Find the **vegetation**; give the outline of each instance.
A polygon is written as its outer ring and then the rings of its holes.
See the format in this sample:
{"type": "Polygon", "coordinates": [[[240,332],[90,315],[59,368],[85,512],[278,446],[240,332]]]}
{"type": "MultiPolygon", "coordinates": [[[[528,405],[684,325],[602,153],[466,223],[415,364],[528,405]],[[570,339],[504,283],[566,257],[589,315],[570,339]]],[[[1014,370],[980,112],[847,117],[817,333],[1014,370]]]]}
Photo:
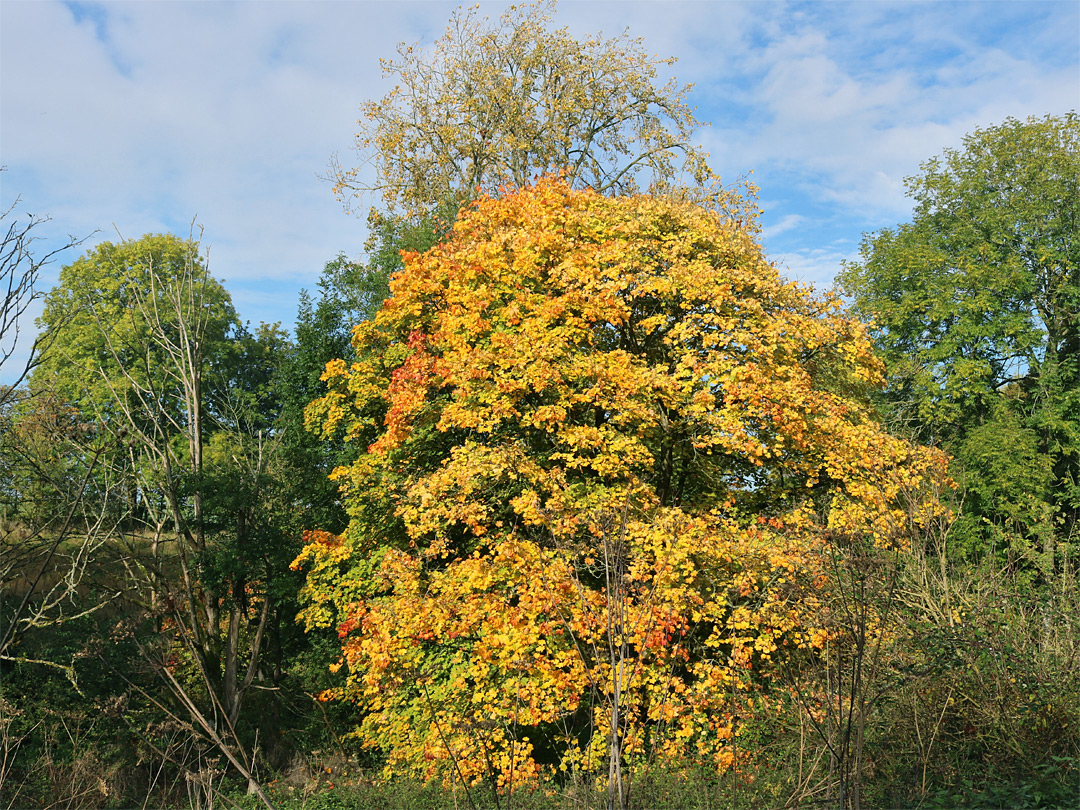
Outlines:
{"type": "Polygon", "coordinates": [[[914,221],[865,237],[861,258],[838,277],[851,305],[784,280],[759,248],[752,189],[723,188],[687,140],[694,122],[678,85],[655,86],[657,63],[632,39],[581,42],[548,27],[544,5],[511,11],[494,27],[463,11],[432,56],[402,50],[397,94],[365,107],[364,142],[380,171],[366,259],[331,259],[314,294],[302,295],[293,336],[273,324],[244,325],[194,239],[161,234],[97,246],[65,267],[54,290],[40,291],[30,221],[4,211],[0,363],[9,363],[29,303],[44,297],[39,340],[0,398],[0,807],[489,808],[1073,808],[1080,785],[1080,585],[1077,580],[1080,259],[1076,249],[1080,122],[1075,115],[1006,122],[977,131],[911,179],[914,221]]]}
{"type": "Polygon", "coordinates": [[[846,267],[839,280],[862,316],[874,319],[877,345],[891,372],[883,410],[895,429],[923,441],[933,440],[950,451],[967,477],[966,515],[957,538],[977,557],[991,545],[1008,549],[1050,577],[1064,556],[1075,555],[1080,498],[1080,301],[1080,212],[1074,203],[1080,193],[1080,119],[1074,113],[1058,118],[1011,121],[970,134],[962,151],[950,150],[923,165],[923,173],[907,183],[916,206],[914,222],[866,237],[861,262],[846,267]]]}
{"type": "Polygon", "coordinates": [[[552,1],[511,7],[495,25],[472,9],[457,12],[430,56],[417,45],[399,45],[399,60],[380,60],[385,73],[400,82],[383,100],[365,102],[356,146],[364,163],[373,162],[378,172],[374,184],[365,181],[359,169],[334,166],[335,191],[346,202],[356,192],[376,192],[392,210],[403,206],[409,213],[426,212],[450,200],[460,204],[478,193],[494,193],[504,185],[522,187],[540,175],[562,171],[571,184],[591,187],[603,193],[632,193],[644,185],[657,191],[673,187],[682,169],[692,186],[710,183],[716,179],[702,151],[688,142],[698,123],[685,99],[689,89],[672,80],[657,88],[657,69],[675,62],[648,57],[641,40],[628,37],[574,39],[566,29],[549,30],[552,1]]]}
{"type": "Polygon", "coordinates": [[[348,675],[344,688],[328,694],[361,704],[360,739],[384,752],[389,771],[511,788],[547,774],[609,770],[620,807],[627,802],[623,771],[650,758],[725,768],[734,761],[732,691],[740,705],[769,678],[774,652],[821,649],[828,632],[810,621],[824,573],[817,555],[828,534],[867,533],[883,548],[903,542],[898,532],[933,515],[938,506],[920,492],[942,473],[943,458],[888,437],[870,418],[866,393],[881,374],[862,327],[836,314],[837,307],[781,280],[746,234],[695,206],[652,197],[608,197],[543,180],[534,187],[475,205],[434,251],[408,255],[382,311],[355,332],[356,363],[331,362],[323,374],[331,391],[308,408],[309,422],[328,436],[339,430],[367,451],[336,472],[351,519],[342,539],[313,532],[301,558],[312,570],[304,594],[307,625],[337,627],[348,675]],[[901,515],[894,504],[901,488],[913,496],[901,515]]]}

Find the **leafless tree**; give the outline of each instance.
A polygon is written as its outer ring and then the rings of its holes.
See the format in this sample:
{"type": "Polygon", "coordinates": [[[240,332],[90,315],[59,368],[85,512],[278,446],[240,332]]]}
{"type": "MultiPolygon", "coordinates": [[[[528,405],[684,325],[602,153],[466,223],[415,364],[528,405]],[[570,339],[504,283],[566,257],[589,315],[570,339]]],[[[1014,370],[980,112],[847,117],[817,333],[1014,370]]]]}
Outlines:
{"type": "MultiPolygon", "coordinates": [[[[0,660],[24,660],[12,655],[16,639],[28,628],[46,626],[84,615],[87,609],[77,607],[74,598],[99,540],[103,513],[87,514],[84,496],[90,473],[101,453],[92,440],[81,436],[79,452],[90,462],[85,474],[60,483],[14,427],[13,409],[27,404],[28,396],[23,386],[54,338],[52,331],[36,335],[20,361],[19,349],[25,345],[26,318],[31,307],[43,294],[38,286],[41,270],[61,252],[82,243],[73,237],[57,247],[39,254],[34,251],[38,228],[48,219],[31,215],[18,215],[18,199],[0,213],[0,289],[5,294],[0,305],[0,369],[8,379],[0,387],[0,463],[5,481],[0,495],[0,593],[4,606],[0,616],[0,660]],[[37,488],[57,494],[53,513],[28,516],[14,488],[15,473],[33,479],[37,488]]],[[[59,451],[77,437],[69,431],[66,436],[41,434],[49,429],[39,427],[39,436],[59,451]]],[[[57,662],[37,661],[41,664],[61,668],[74,680],[72,667],[57,662]]]]}
{"type": "Polygon", "coordinates": [[[8,380],[0,386],[0,408],[8,403],[39,361],[55,334],[47,332],[34,337],[24,360],[20,363],[14,362],[20,342],[24,347],[26,340],[19,340],[26,327],[25,318],[32,304],[44,296],[38,285],[41,270],[63,252],[82,243],[84,239],[69,237],[66,242],[39,255],[34,252],[34,245],[40,238],[36,232],[49,219],[32,215],[19,216],[17,209],[21,201],[18,197],[10,206],[0,212],[0,231],[3,235],[0,245],[0,289],[4,294],[0,309],[0,366],[8,380]]]}

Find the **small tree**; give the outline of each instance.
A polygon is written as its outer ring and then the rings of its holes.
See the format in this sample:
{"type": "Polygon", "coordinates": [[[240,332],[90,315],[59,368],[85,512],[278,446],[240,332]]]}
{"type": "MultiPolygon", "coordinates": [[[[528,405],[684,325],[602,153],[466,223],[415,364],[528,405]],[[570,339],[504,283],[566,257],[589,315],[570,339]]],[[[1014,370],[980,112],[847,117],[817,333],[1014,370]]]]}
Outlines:
{"type": "Polygon", "coordinates": [[[0,405],[7,402],[40,360],[42,348],[49,338],[47,334],[32,341],[24,362],[16,370],[10,364],[20,340],[21,330],[26,326],[22,322],[29,307],[44,294],[36,287],[41,269],[59,253],[79,243],[74,239],[42,256],[35,256],[32,247],[35,238],[34,231],[46,220],[31,215],[21,223],[14,217],[17,201],[0,213],[0,231],[2,238],[0,245],[0,290],[3,296],[0,306],[0,367],[4,367],[7,380],[0,388],[0,405]]]}
{"type": "MultiPolygon", "coordinates": [[[[60,253],[80,243],[75,238],[40,256],[34,252],[35,231],[47,220],[33,216],[16,218],[17,200],[0,213],[0,366],[6,379],[0,387],[0,521],[0,660],[24,660],[12,652],[21,633],[31,627],[47,626],[84,615],[74,601],[92,552],[102,536],[93,530],[104,518],[100,503],[87,502],[88,472],[68,469],[62,460],[65,454],[86,459],[92,470],[104,448],[78,418],[51,403],[32,402],[23,384],[40,363],[56,334],[47,330],[31,340],[28,348],[23,334],[26,311],[44,295],[37,285],[41,270],[60,253]],[[22,362],[14,361],[20,348],[26,352],[22,362]],[[39,419],[25,418],[31,411],[43,416],[39,419]]],[[[72,680],[75,672],[62,662],[38,661],[44,665],[62,668],[72,680]]]]}

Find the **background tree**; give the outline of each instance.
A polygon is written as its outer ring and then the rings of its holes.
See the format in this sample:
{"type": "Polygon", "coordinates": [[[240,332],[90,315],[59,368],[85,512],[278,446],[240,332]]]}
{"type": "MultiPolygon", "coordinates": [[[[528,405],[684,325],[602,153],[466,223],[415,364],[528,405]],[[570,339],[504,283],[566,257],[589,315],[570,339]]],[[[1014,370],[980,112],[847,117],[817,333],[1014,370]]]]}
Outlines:
{"type": "Polygon", "coordinates": [[[447,228],[441,217],[421,216],[410,218],[387,216],[372,210],[369,216],[370,233],[365,247],[367,255],[363,262],[350,260],[342,253],[325,265],[314,295],[302,289],[296,319],[294,347],[279,371],[282,410],[279,421],[283,456],[295,470],[294,495],[302,505],[305,522],[301,529],[317,526],[330,531],[341,531],[347,523],[336,484],[328,478],[334,467],[350,462],[356,454],[340,440],[325,440],[305,430],[304,411],[309,403],[326,392],[321,378],[328,361],[352,356],[352,331],[357,324],[372,319],[390,295],[389,279],[402,268],[402,251],[425,251],[436,243],[447,228]]]}
{"type": "MultiPolygon", "coordinates": [[[[119,494],[113,480],[101,474],[102,458],[113,448],[111,439],[71,407],[47,395],[31,396],[23,388],[0,409],[0,472],[3,482],[0,494],[0,657],[0,661],[24,661],[28,659],[19,649],[21,638],[30,628],[51,628],[101,609],[103,603],[87,604],[78,596],[87,586],[87,571],[92,570],[95,555],[114,529],[116,515],[111,501],[119,494]]],[[[70,662],[52,661],[36,656],[36,663],[61,669],[74,682],[76,677],[70,662]]]]}
{"type": "Polygon", "coordinates": [[[826,300],[782,280],[747,233],[705,209],[664,197],[607,197],[546,179],[534,187],[479,202],[460,218],[449,238],[424,254],[408,254],[385,308],[354,331],[355,362],[333,361],[324,373],[330,392],[310,406],[307,417],[327,437],[340,432],[360,449],[355,461],[336,470],[351,521],[342,537],[316,532],[296,564],[308,566],[305,616],[309,626],[338,625],[349,683],[327,695],[360,703],[364,710],[358,735],[386,752],[391,768],[506,788],[534,778],[545,766],[618,775],[623,763],[631,772],[650,756],[723,769],[733,762],[731,693],[757,685],[780,647],[813,644],[804,613],[813,609],[821,526],[895,543],[890,521],[898,486],[938,474],[941,457],[884,435],[871,416],[868,392],[881,379],[865,331],[826,300]]]}
{"type": "Polygon", "coordinates": [[[846,266],[838,279],[860,314],[874,321],[873,337],[886,362],[889,381],[880,404],[894,432],[938,444],[956,457],[956,476],[963,489],[955,521],[929,533],[908,560],[897,591],[906,625],[898,635],[893,669],[894,695],[866,749],[891,793],[878,799],[884,805],[915,803],[1067,806],[1075,792],[1077,764],[1075,663],[1080,655],[1075,606],[1080,406],[1077,341],[1080,334],[1080,245],[1077,241],[1080,185],[1080,118],[1073,114],[1004,122],[968,135],[961,150],[947,150],[907,183],[916,208],[912,223],[864,237],[861,261],[846,266]],[[918,787],[913,793],[896,788],[904,782],[918,787]]]}
{"type": "Polygon", "coordinates": [[[1075,537],[1080,499],[1080,208],[1080,119],[1073,113],[1007,122],[971,133],[960,150],[948,150],[923,165],[921,174],[907,181],[916,209],[911,223],[864,238],[861,261],[846,266],[838,279],[860,315],[874,319],[874,337],[890,372],[885,406],[894,424],[921,440],[940,444],[961,461],[966,472],[967,513],[976,521],[984,517],[1028,549],[1042,552],[1037,566],[1049,573],[1055,566],[1055,537],[1075,537]]]}
{"type": "Polygon", "coordinates": [[[399,60],[383,60],[384,73],[400,82],[383,100],[365,102],[356,145],[362,159],[360,168],[332,167],[336,191],[346,203],[356,191],[377,192],[391,211],[428,212],[445,203],[460,205],[479,191],[492,194],[504,185],[523,186],[541,174],[564,171],[572,186],[593,188],[603,193],[628,193],[644,187],[698,186],[716,181],[703,153],[690,142],[699,124],[685,98],[689,88],[673,80],[657,87],[657,69],[673,62],[648,56],[642,41],[625,34],[605,40],[596,35],[578,41],[566,29],[550,30],[554,2],[539,2],[509,8],[495,24],[471,8],[455,13],[444,36],[429,50],[419,45],[399,45],[399,60]],[[369,182],[362,172],[369,163],[375,166],[377,178],[369,182]]]}
{"type": "Polygon", "coordinates": [[[227,291],[207,273],[195,242],[170,235],[147,235],[140,239],[116,243],[104,242],[61,270],[59,282],[45,297],[45,308],[37,323],[42,330],[62,330],[62,341],[34,373],[34,387],[52,389],[77,408],[85,404],[88,412],[112,403],[116,412],[139,404],[139,392],[146,389],[157,399],[147,411],[173,417],[184,406],[183,384],[172,377],[173,358],[165,345],[152,334],[157,323],[172,336],[179,336],[185,326],[176,320],[197,302],[205,308],[200,321],[206,330],[200,350],[208,367],[223,361],[240,324],[227,291]],[[198,298],[175,302],[185,308],[177,313],[170,298],[182,293],[168,285],[187,276],[195,286],[188,293],[198,298]]]}

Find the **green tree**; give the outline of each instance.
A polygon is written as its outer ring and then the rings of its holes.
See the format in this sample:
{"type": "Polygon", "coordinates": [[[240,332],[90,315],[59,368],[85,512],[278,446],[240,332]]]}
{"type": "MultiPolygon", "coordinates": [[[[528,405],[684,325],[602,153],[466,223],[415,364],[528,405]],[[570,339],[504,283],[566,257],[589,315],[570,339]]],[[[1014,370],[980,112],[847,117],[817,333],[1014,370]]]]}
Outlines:
{"type": "MultiPolygon", "coordinates": [[[[33,388],[53,390],[75,406],[87,405],[87,411],[105,406],[114,414],[119,407],[136,407],[141,390],[158,405],[147,411],[176,416],[183,400],[181,382],[170,372],[175,363],[162,339],[178,334],[185,326],[176,319],[181,315],[167,298],[182,292],[169,286],[169,282],[190,275],[191,292],[203,308],[199,321],[205,329],[199,349],[206,368],[222,363],[241,325],[225,287],[209,275],[194,242],[165,233],[117,243],[104,242],[61,270],[59,282],[46,296],[44,310],[38,321],[39,328],[62,336],[53,352],[44,358],[33,374],[33,388]],[[163,335],[155,335],[155,327],[160,325],[163,335]]],[[[189,310],[196,302],[195,298],[181,303],[189,310]]],[[[202,392],[202,366],[197,384],[202,392]]]]}
{"type": "Polygon", "coordinates": [[[286,535],[274,509],[274,420],[279,408],[273,383],[278,355],[288,349],[280,328],[261,326],[254,335],[241,326],[226,290],[208,271],[196,241],[159,234],[117,244],[105,243],[61,271],[60,284],[48,294],[40,325],[55,332],[58,351],[44,358],[32,377],[32,388],[47,389],[116,439],[119,450],[107,458],[106,475],[123,481],[128,497],[119,500],[113,546],[125,548],[126,589],[140,650],[157,673],[173,710],[225,756],[256,792],[262,791],[251,775],[253,736],[268,715],[249,718],[240,713],[257,680],[267,677],[264,656],[281,601],[280,579],[288,579],[286,535]]]}
{"type": "Polygon", "coordinates": [[[1049,570],[1054,564],[1054,528],[1073,535],[1080,503],[1080,198],[1080,119],[1073,113],[1005,122],[970,134],[960,150],[949,150],[923,164],[921,174],[907,180],[915,208],[912,222],[865,237],[859,261],[846,265],[838,280],[860,314],[875,321],[874,337],[890,371],[885,407],[895,424],[924,441],[939,442],[964,464],[971,515],[987,519],[1042,552],[1041,566],[1049,570]]]}

